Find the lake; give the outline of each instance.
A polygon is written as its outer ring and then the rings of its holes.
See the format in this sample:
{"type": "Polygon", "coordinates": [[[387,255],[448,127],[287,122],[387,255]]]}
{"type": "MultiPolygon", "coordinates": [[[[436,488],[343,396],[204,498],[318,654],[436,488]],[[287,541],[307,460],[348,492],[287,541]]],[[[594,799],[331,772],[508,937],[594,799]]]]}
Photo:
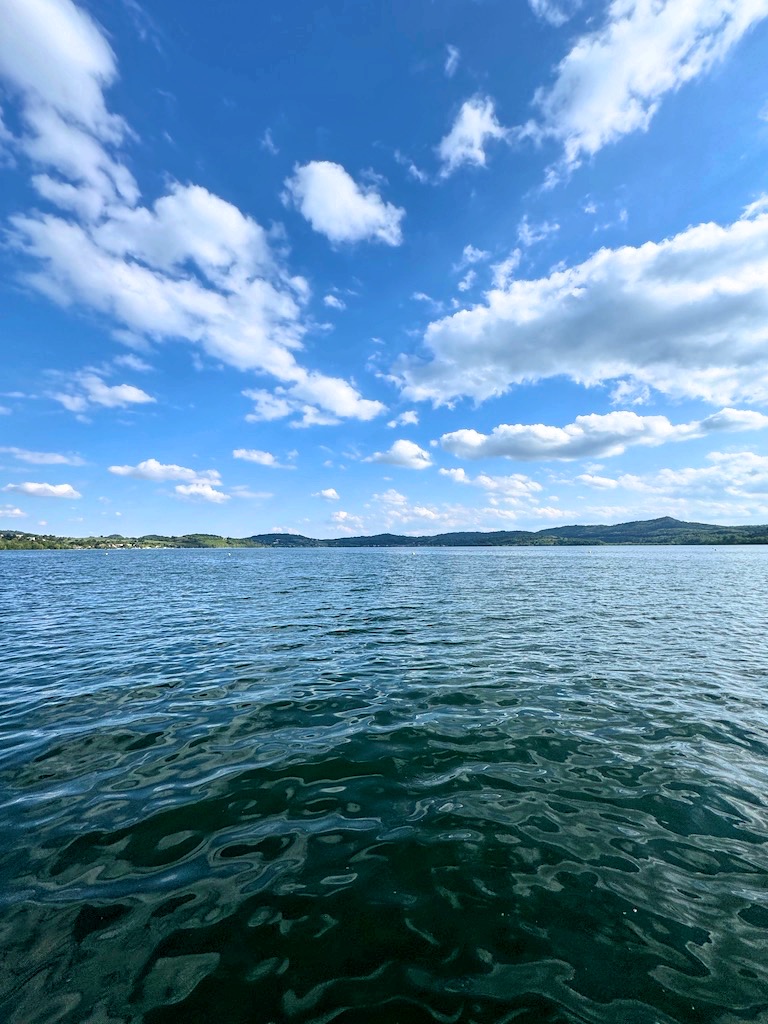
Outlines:
{"type": "Polygon", "coordinates": [[[11,1024],[171,1024],[511,1022],[518,1024],[727,1024],[768,1019],[768,548],[653,548],[64,551],[0,553],[0,1019],[11,1024]]]}

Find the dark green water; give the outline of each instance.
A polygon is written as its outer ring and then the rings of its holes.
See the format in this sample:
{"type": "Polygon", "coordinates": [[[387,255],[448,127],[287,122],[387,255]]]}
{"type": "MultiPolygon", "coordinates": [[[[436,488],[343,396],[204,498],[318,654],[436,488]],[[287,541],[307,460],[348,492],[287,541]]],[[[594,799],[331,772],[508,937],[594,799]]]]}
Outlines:
{"type": "Polygon", "coordinates": [[[455,1022],[682,1024],[768,1020],[768,549],[648,549],[333,551],[4,552],[0,558],[0,1020],[13,1024],[336,1022],[340,1024],[455,1022]]]}

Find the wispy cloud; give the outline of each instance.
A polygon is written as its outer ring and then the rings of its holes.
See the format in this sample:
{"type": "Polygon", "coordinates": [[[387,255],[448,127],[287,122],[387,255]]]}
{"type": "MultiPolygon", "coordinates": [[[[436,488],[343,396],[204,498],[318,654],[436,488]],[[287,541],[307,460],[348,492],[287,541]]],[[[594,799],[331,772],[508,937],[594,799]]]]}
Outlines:
{"type": "Polygon", "coordinates": [[[14,447],[0,447],[0,452],[10,455],[16,460],[30,464],[41,465],[60,465],[79,466],[84,464],[84,460],[79,455],[48,452],[40,452],[14,447]]]}
{"type": "Polygon", "coordinates": [[[76,499],[83,496],[68,483],[54,484],[43,482],[24,482],[5,485],[2,489],[5,492],[18,493],[41,498],[76,499]]]}
{"type": "MultiPolygon", "coordinates": [[[[731,51],[748,30],[768,15],[767,0],[610,0],[602,25],[576,38],[557,67],[554,84],[538,89],[534,101],[541,119],[526,126],[528,133],[540,137],[550,137],[562,144],[564,168],[573,169],[586,159],[630,132],[647,130],[664,97],[709,71],[731,51]]],[[[543,16],[565,10],[564,5],[543,0],[532,0],[532,7],[543,16]]]]}

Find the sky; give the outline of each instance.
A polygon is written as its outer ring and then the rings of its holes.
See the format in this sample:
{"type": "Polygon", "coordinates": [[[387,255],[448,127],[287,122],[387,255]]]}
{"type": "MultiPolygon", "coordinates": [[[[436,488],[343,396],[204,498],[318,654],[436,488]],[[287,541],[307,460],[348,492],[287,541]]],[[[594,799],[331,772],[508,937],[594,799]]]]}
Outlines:
{"type": "Polygon", "coordinates": [[[0,530],[86,535],[208,532],[239,537],[274,531],[316,536],[543,528],[574,523],[615,523],[660,516],[727,524],[768,522],[768,0],[391,0],[387,3],[247,0],[0,0],[0,530]]]}

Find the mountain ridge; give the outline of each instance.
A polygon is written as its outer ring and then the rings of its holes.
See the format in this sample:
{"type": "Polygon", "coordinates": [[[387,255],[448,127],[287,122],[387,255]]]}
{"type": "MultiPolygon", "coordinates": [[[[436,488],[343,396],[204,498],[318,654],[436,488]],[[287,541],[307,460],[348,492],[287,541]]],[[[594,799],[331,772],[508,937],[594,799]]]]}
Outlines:
{"type": "Polygon", "coordinates": [[[768,525],[730,526],[686,522],[667,516],[610,525],[572,525],[545,528],[537,531],[459,531],[433,535],[412,536],[386,533],[376,535],[319,539],[291,533],[254,534],[248,537],[235,538],[203,533],[178,535],[145,534],[139,537],[125,537],[118,534],[96,537],[75,538],[10,530],[0,531],[0,549],[155,548],[171,547],[184,548],[256,547],[275,548],[420,547],[574,546],[743,544],[768,544],[768,525]]]}

